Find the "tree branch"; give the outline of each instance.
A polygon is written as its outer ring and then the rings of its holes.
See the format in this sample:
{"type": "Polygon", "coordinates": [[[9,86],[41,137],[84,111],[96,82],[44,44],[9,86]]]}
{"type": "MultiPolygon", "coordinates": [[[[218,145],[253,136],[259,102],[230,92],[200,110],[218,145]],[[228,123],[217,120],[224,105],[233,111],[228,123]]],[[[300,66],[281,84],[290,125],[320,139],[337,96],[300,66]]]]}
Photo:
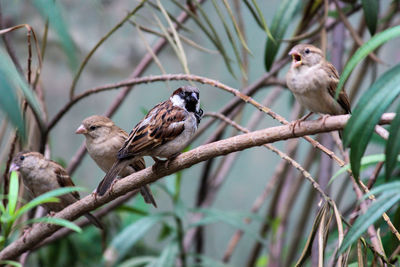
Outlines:
{"type": "MultiPolygon", "coordinates": [[[[349,115],[330,116],[324,121],[307,121],[301,124],[297,129],[296,133],[293,133],[291,125],[280,126],[268,128],[236,136],[198,147],[190,151],[180,155],[169,163],[167,168],[162,164],[152,166],[117,181],[114,185],[112,191],[108,191],[105,195],[101,197],[87,196],[54,215],[57,218],[63,218],[69,220],[73,220],[81,215],[94,209],[148,183],[154,182],[163,177],[174,173],[211,158],[225,155],[233,152],[240,151],[253,147],[310,134],[333,131],[343,129],[349,119],[349,115]]],[[[40,223],[34,225],[29,233],[24,238],[20,238],[10,244],[0,252],[0,260],[13,259],[20,255],[24,252],[33,247],[60,228],[60,226],[40,223]]],[[[382,116],[380,123],[389,123],[394,119],[395,113],[387,113],[382,116]]]]}

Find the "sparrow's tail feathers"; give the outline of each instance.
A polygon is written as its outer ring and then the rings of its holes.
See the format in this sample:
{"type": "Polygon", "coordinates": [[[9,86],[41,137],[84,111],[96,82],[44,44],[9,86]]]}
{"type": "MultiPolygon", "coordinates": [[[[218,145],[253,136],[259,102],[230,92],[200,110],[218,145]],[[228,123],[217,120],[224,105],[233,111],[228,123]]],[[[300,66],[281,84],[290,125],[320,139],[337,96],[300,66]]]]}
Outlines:
{"type": "Polygon", "coordinates": [[[104,229],[103,225],[102,224],[95,216],[90,213],[85,213],[84,215],[93,225],[102,230],[104,229]]]}
{"type": "Polygon", "coordinates": [[[106,174],[102,181],[99,184],[96,190],[96,193],[101,196],[104,195],[111,186],[114,180],[121,171],[126,167],[127,163],[126,161],[121,161],[117,160],[106,174]]]}
{"type": "Polygon", "coordinates": [[[152,204],[156,209],[157,207],[157,205],[153,195],[149,186],[150,185],[146,185],[141,187],[140,188],[140,192],[143,197],[145,202],[149,204],[152,204]]]}

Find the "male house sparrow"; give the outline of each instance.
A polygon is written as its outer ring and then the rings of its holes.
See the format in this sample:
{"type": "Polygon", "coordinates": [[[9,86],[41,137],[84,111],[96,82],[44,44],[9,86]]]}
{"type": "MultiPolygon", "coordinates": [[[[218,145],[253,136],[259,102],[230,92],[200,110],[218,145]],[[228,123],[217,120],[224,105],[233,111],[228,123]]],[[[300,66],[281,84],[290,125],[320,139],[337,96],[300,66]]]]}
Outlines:
{"type": "MultiPolygon", "coordinates": [[[[119,150],[123,145],[128,136],[128,134],[122,129],[115,125],[112,120],[104,116],[93,115],[84,120],[75,133],[84,135],[86,140],[86,147],[88,152],[91,157],[102,170],[107,173],[117,159],[117,154],[119,150]]],[[[120,176],[124,177],[145,168],[145,163],[142,157],[138,157],[131,160],[124,170],[121,171],[120,176]]],[[[140,191],[146,203],[152,204],[157,207],[156,203],[148,185],[140,187],[140,191]]]]}
{"type": "Polygon", "coordinates": [[[321,50],[314,46],[309,44],[299,44],[292,48],[289,53],[292,57],[292,64],[286,76],[287,86],[292,92],[299,103],[312,112],[300,120],[304,120],[314,112],[323,114],[336,115],[351,113],[350,105],[348,97],[344,90],[340,91],[338,99],[335,99],[335,94],[339,78],[338,72],[330,62],[326,61],[321,50]]]}
{"type": "MultiPolygon", "coordinates": [[[[10,171],[19,171],[23,181],[24,185],[31,197],[37,197],[49,191],[57,189],[62,187],[75,186],[65,169],[57,163],[47,159],[41,154],[37,152],[19,152],[13,159],[10,167],[10,171]]],[[[45,203],[41,205],[49,212],[57,212],[80,199],[79,193],[77,191],[58,196],[59,202],[45,203]]],[[[103,229],[102,225],[96,217],[89,213],[83,215],[88,218],[91,223],[97,227],[103,229]]]]}
{"type": "Polygon", "coordinates": [[[187,145],[191,138],[194,134],[201,119],[203,111],[200,107],[199,91],[196,87],[188,86],[183,86],[174,91],[169,99],[157,105],[134,127],[125,143],[118,153],[118,159],[100,183],[97,189],[98,195],[104,195],[120,171],[133,159],[144,156],[151,156],[156,162],[160,161],[156,157],[171,159],[177,156],[187,145]]]}

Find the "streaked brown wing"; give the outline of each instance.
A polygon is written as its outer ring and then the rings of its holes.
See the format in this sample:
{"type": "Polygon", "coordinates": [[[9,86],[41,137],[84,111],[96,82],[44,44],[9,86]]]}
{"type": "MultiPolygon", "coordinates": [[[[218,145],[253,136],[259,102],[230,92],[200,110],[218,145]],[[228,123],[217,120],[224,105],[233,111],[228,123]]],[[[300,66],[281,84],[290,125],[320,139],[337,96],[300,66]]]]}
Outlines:
{"type": "MultiPolygon", "coordinates": [[[[60,166],[58,166],[58,164],[54,162],[51,162],[55,165],[54,167],[54,171],[56,175],[58,184],[61,186],[59,187],[74,187],[75,185],[72,181],[70,177],[66,171],[60,166]]],[[[71,193],[75,198],[79,200],[80,198],[80,196],[78,192],[76,191],[72,192],[71,193]]]]}
{"type": "Polygon", "coordinates": [[[118,158],[121,159],[137,155],[144,151],[155,148],[173,139],[183,132],[184,128],[184,121],[188,113],[184,109],[172,105],[171,101],[168,100],[154,107],[144,119],[133,129],[124,145],[118,153],[118,158]]]}
{"type": "MultiPolygon", "coordinates": [[[[329,94],[333,97],[335,97],[338,81],[339,83],[339,75],[336,69],[331,63],[327,62],[326,61],[327,64],[323,65],[327,67],[326,71],[330,74],[330,80],[328,88],[329,94]]],[[[344,89],[343,87],[339,94],[337,101],[340,105],[346,112],[350,114],[351,112],[351,108],[350,104],[349,99],[344,89]]]]}

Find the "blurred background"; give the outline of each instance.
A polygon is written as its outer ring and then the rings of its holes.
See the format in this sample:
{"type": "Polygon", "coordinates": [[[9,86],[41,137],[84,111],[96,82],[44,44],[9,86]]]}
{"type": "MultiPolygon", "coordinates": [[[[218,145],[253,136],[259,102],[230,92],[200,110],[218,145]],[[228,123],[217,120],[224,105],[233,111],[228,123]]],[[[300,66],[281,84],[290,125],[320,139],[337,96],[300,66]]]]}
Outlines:
{"type": "MultiPolygon", "coordinates": [[[[294,167],[283,164],[281,158],[263,147],[255,147],[236,154],[231,163],[224,157],[201,163],[160,180],[151,186],[158,205],[157,209],[145,204],[141,196],[137,196],[103,219],[108,228],[106,240],[91,225],[81,234],[72,234],[32,253],[27,260],[26,266],[97,266],[101,263],[110,266],[164,266],[184,265],[178,251],[176,219],[170,216],[157,221],[148,228],[127,228],[145,218],[168,212],[179,214],[185,235],[196,226],[193,215],[199,212],[205,216],[197,225],[204,225],[203,234],[192,239],[187,249],[187,266],[291,266],[299,258],[308,236],[321,199],[294,167]],[[210,203],[199,210],[199,203],[207,194],[201,187],[209,187],[219,174],[222,181],[210,203]],[[227,244],[238,229],[244,230],[244,234],[231,256],[226,258],[227,244]],[[251,208],[269,185],[267,193],[257,213],[251,215],[251,208]],[[123,236],[137,240],[125,240],[125,248],[114,239],[125,230],[123,236]],[[250,216],[254,222],[247,226],[242,220],[250,216]],[[263,241],[257,253],[254,245],[258,240],[263,241]],[[178,202],[170,194],[178,194],[178,202]]],[[[326,49],[326,56],[340,72],[357,47],[350,33],[339,17],[334,1],[242,1],[238,0],[204,1],[197,6],[196,1],[148,1],[102,43],[85,66],[76,84],[75,96],[95,87],[127,80],[146,54],[162,38],[150,31],[164,34],[169,25],[165,15],[160,10],[160,6],[166,10],[171,18],[177,19],[189,9],[194,11],[184,23],[179,31],[182,49],[172,35],[165,45],[140,76],[167,74],[190,73],[216,80],[242,91],[280,64],[273,79],[266,79],[251,97],[261,103],[269,96],[268,107],[291,122],[307,112],[300,108],[285,85],[285,75],[290,65],[286,50],[298,42],[311,42],[326,49]],[[279,43],[272,57],[271,42],[267,44],[269,29],[279,43]],[[310,32],[306,39],[288,43],[281,40],[310,32]],[[324,20],[324,8],[329,10],[324,20]]],[[[65,1],[2,1],[1,6],[2,29],[21,24],[29,24],[35,32],[39,45],[43,45],[47,18],[50,22],[38,85],[44,93],[44,101],[49,121],[69,102],[71,84],[83,60],[106,34],[139,5],[140,1],[115,0],[65,1]]],[[[74,133],[84,118],[96,114],[106,114],[123,89],[117,89],[91,95],[74,104],[49,132],[47,143],[51,158],[68,168],[84,142],[83,136],[74,133]]],[[[318,180],[321,175],[327,177],[320,184],[337,203],[340,211],[348,217],[358,200],[347,175],[342,174],[328,186],[328,181],[341,168],[331,160],[324,163],[320,153],[303,140],[281,141],[274,145],[294,158],[318,180]]],[[[177,87],[190,83],[186,81],[172,81],[135,85],[112,116],[113,121],[119,126],[129,132],[154,105],[167,99],[177,87]]],[[[399,40],[395,39],[379,50],[378,56],[384,65],[369,59],[355,69],[345,87],[352,97],[352,108],[377,77],[400,61],[399,40]]],[[[73,171],[72,178],[76,185],[86,187],[89,194],[105,175],[87,154],[73,171]]],[[[364,42],[371,38],[361,1],[336,1],[364,42]]],[[[201,105],[205,112],[218,112],[235,97],[213,86],[196,84],[200,90],[201,105]]],[[[228,114],[234,120],[244,126],[259,113],[254,130],[280,125],[277,121],[247,104],[236,115],[228,114]]],[[[377,32],[399,24],[397,1],[379,1],[377,32]]],[[[25,28],[5,34],[25,72],[27,74],[27,36],[25,28]]],[[[15,127],[8,124],[0,144],[1,169],[3,173],[15,127]]],[[[188,149],[208,143],[222,124],[218,121],[208,126],[188,149]]],[[[366,154],[382,153],[386,141],[374,134],[366,154]]],[[[337,235],[336,228],[332,227],[332,233],[326,249],[326,265],[334,252],[337,235]]],[[[317,137],[339,154],[328,132],[317,137]]],[[[238,134],[232,127],[226,127],[216,138],[222,139],[238,134]]],[[[370,177],[375,170],[374,166],[362,170],[361,178],[370,177]]],[[[32,67],[35,72],[39,62],[34,51],[32,67]]],[[[200,127],[209,121],[211,117],[203,117],[200,127]]],[[[147,166],[151,166],[154,160],[145,157],[147,166]]],[[[389,251],[396,247],[395,242],[385,247],[389,251]]],[[[4,121],[6,114],[0,112],[0,121],[4,121]]],[[[311,260],[306,263],[314,266],[315,261],[311,260]]],[[[389,231],[383,225],[382,232],[389,231]]]]}

